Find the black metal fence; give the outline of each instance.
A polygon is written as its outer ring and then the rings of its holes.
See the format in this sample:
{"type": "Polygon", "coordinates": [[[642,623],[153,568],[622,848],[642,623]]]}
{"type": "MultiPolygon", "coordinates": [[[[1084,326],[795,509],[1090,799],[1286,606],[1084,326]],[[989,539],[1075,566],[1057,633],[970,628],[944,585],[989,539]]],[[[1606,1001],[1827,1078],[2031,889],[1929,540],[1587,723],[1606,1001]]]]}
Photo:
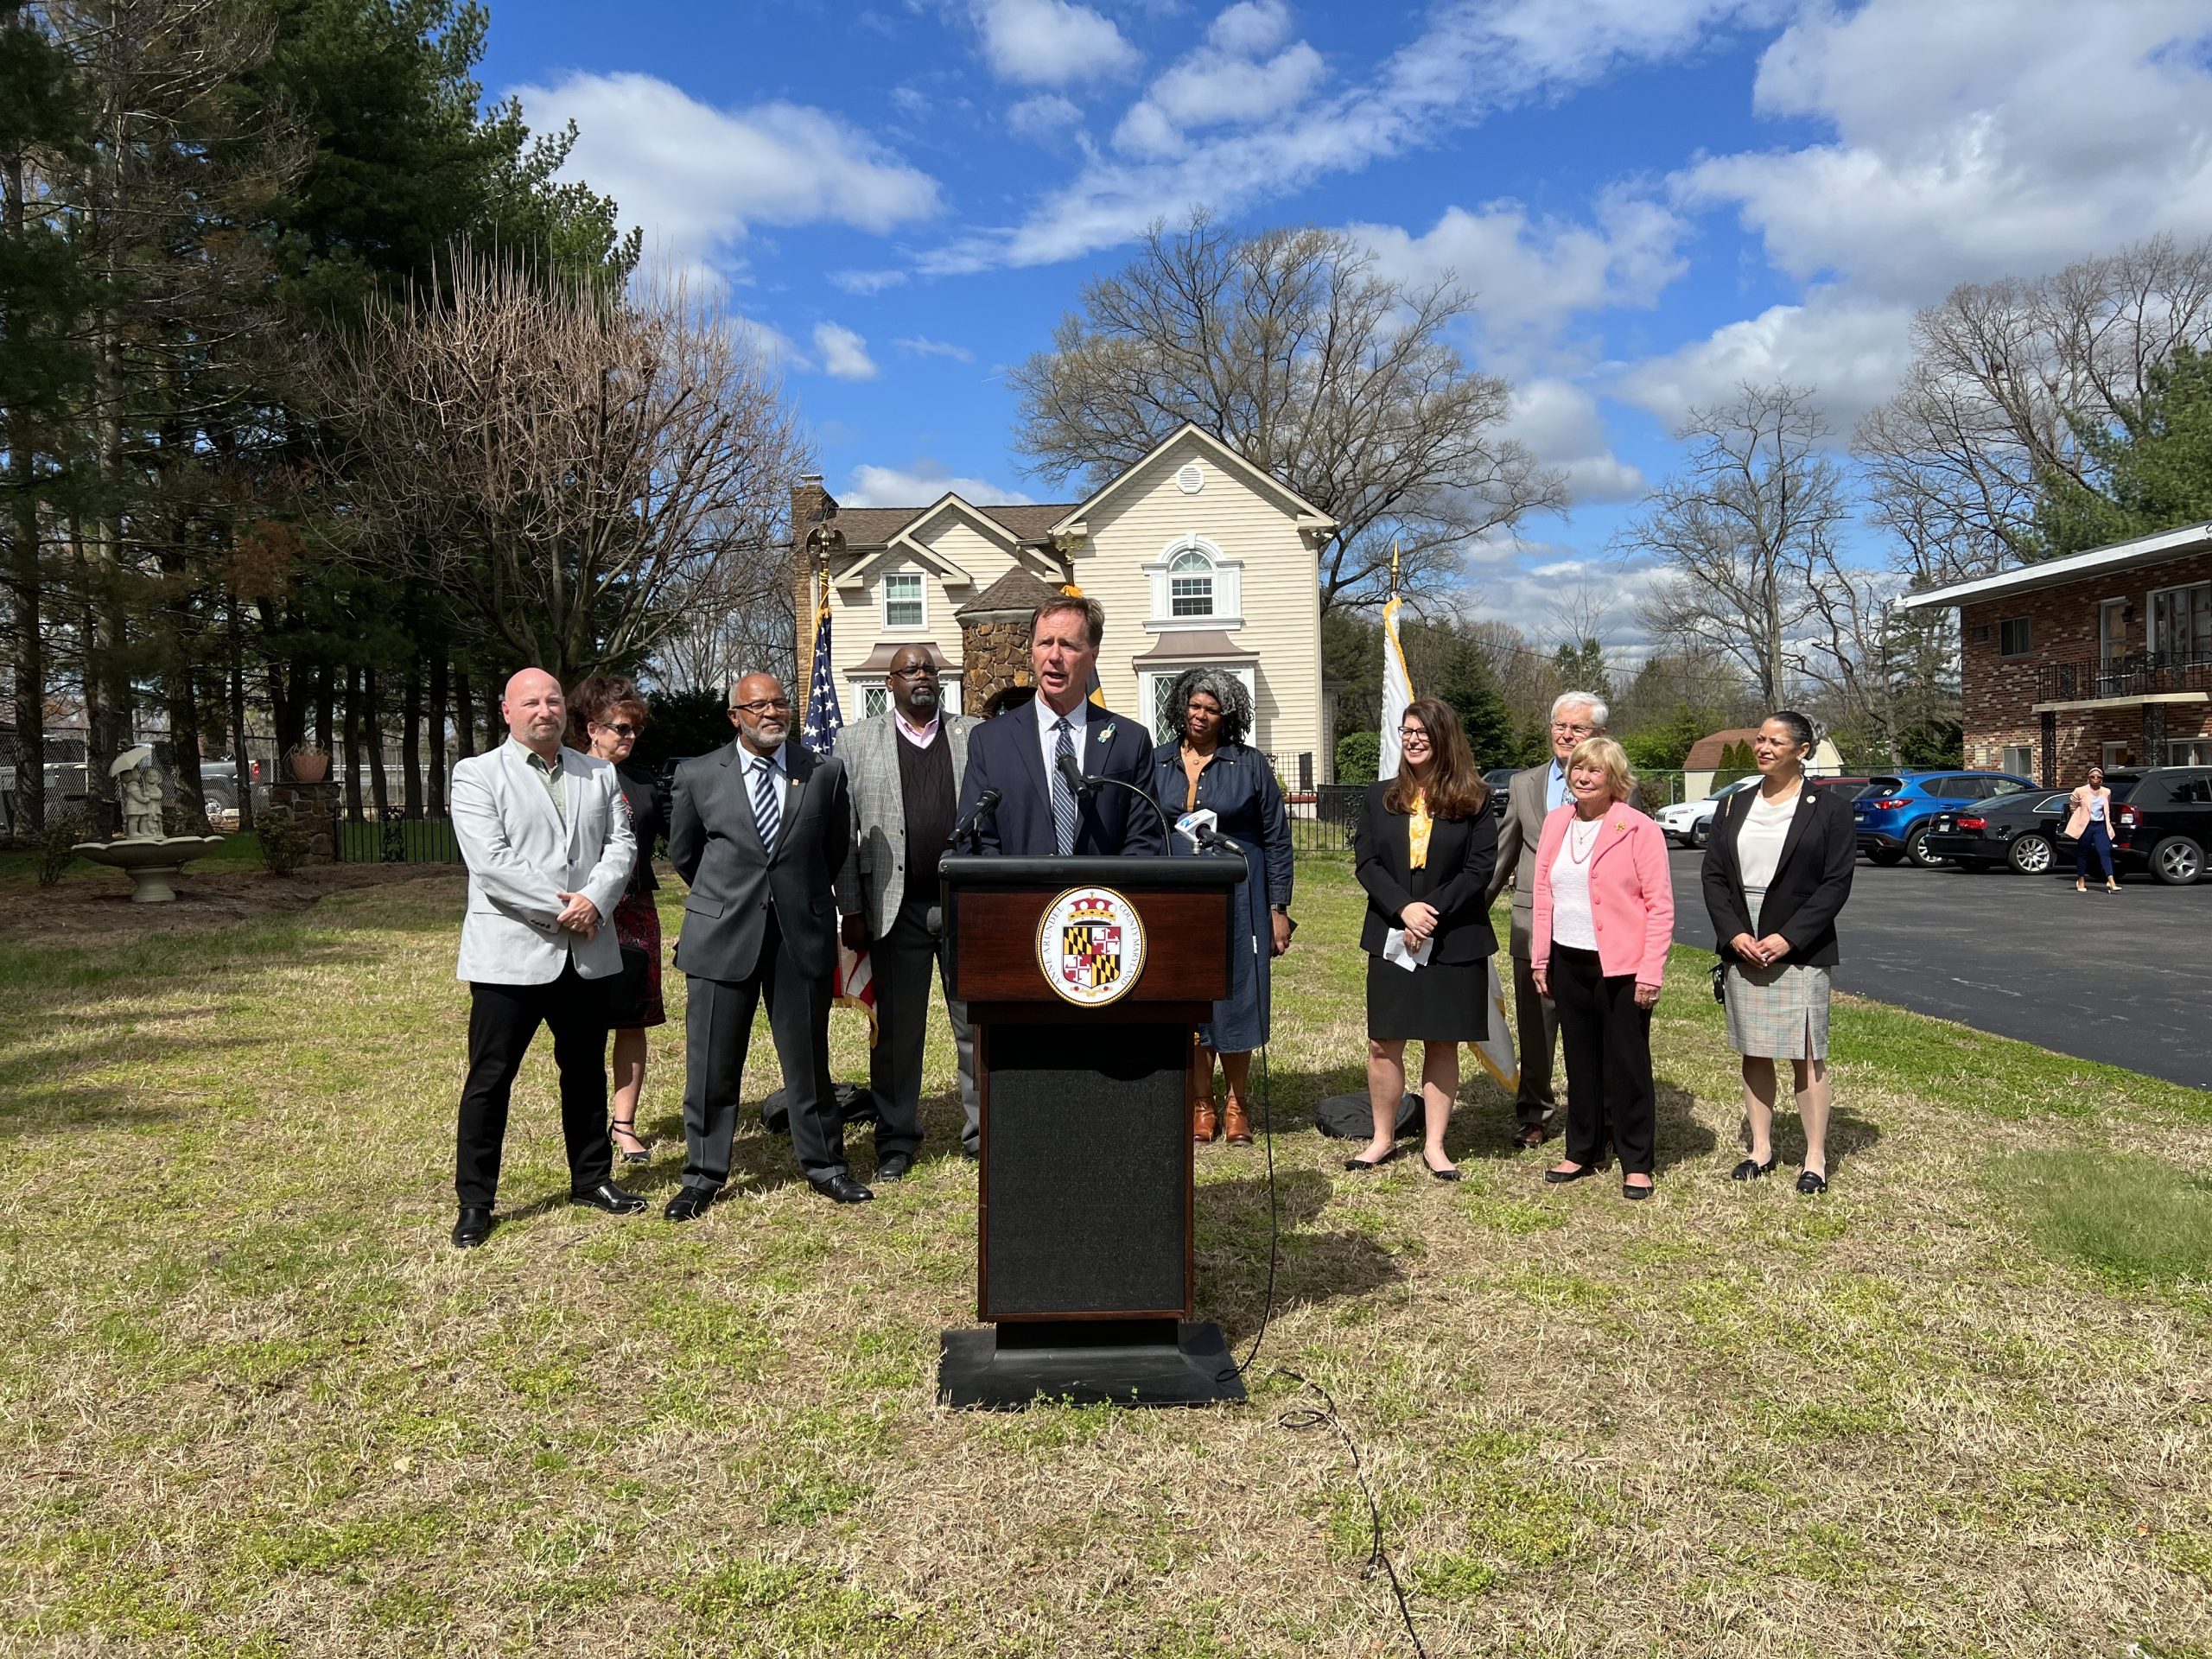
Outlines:
{"type": "Polygon", "coordinates": [[[1365,792],[1364,786],[1355,785],[1321,785],[1289,801],[1288,809],[1294,849],[1300,853],[1349,852],[1351,843],[1351,835],[1365,792]]]}
{"type": "Polygon", "coordinates": [[[2037,667],[2037,700],[2042,702],[2128,698],[2212,690],[2212,655],[2201,652],[2168,652],[2138,651],[2101,658],[2044,663],[2037,667]]]}
{"type": "Polygon", "coordinates": [[[448,817],[398,818],[350,822],[341,811],[333,816],[332,842],[336,860],[342,863],[458,864],[461,860],[448,817]]]}

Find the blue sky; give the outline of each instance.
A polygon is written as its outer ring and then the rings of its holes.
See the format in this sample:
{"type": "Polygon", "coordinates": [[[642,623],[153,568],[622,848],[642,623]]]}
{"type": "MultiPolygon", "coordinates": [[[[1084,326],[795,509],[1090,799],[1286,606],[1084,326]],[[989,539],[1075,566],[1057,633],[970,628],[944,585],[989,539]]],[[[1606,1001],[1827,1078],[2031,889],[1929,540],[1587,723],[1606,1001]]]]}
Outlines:
{"type": "Polygon", "coordinates": [[[1307,222],[1352,231],[1391,273],[1420,279],[1450,268],[1479,296],[1462,346],[1517,388],[1515,435],[1570,476],[1575,504],[1468,555],[1468,602],[1548,638],[1561,593],[1604,594],[1607,637],[1632,645],[1637,575],[1606,550],[1640,491],[1673,464],[1672,425],[1745,378],[1811,385],[1840,435],[1892,390],[1909,357],[1911,315],[1960,282],[2035,276],[2152,233],[2212,234],[2211,0],[1447,0],[1399,5],[1325,0],[495,0],[486,86],[519,96],[534,126],[580,124],[572,170],[616,197],[656,263],[721,296],[780,357],[834,492],[850,504],[925,501],[950,483],[982,499],[1062,499],[1070,493],[1020,471],[1003,366],[1041,348],[1088,276],[1121,265],[1145,221],[1205,205],[1236,226],[1307,222]]]}

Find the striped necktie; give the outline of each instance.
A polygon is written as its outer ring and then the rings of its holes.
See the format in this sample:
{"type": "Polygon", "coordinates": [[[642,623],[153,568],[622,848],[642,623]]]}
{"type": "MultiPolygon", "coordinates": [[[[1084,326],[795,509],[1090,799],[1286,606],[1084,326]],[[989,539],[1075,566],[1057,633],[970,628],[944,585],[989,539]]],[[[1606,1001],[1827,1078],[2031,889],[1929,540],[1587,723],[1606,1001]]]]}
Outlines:
{"type": "Polygon", "coordinates": [[[772,854],[776,849],[780,828],[781,812],[777,769],[771,760],[756,757],[750,763],[754,768],[753,801],[757,823],[764,847],[772,854]]]}
{"type": "Polygon", "coordinates": [[[1052,729],[1058,734],[1055,764],[1052,779],[1052,796],[1058,855],[1065,856],[1072,855],[1077,824],[1077,805],[1060,760],[1074,761],[1071,723],[1065,715],[1057,720],[1052,729]]]}

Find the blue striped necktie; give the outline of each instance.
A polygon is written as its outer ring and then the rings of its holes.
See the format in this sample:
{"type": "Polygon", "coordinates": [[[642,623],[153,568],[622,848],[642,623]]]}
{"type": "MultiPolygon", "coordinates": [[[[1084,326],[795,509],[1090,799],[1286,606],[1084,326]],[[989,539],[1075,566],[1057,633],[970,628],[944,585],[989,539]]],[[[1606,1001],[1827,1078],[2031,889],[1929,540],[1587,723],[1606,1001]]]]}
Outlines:
{"type": "Polygon", "coordinates": [[[776,849],[780,827],[780,803],[777,780],[777,770],[772,760],[756,757],[752,763],[755,769],[753,798],[757,823],[764,846],[771,854],[776,849]]]}
{"type": "Polygon", "coordinates": [[[1052,794],[1058,855],[1065,856],[1072,855],[1077,824],[1077,804],[1060,760],[1074,761],[1071,722],[1065,715],[1057,720],[1052,729],[1058,734],[1056,760],[1052,779],[1052,794]]]}

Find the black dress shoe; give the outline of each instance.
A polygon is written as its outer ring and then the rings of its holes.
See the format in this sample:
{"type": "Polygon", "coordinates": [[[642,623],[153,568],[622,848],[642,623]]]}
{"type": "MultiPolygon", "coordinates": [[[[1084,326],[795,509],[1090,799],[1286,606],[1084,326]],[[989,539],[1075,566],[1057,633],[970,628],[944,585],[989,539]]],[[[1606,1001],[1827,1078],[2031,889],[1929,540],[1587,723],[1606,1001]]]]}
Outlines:
{"type": "Polygon", "coordinates": [[[609,1179],[585,1190],[572,1192],[570,1202],[576,1205],[593,1208],[609,1214],[627,1215],[644,1212],[647,1206],[645,1199],[615,1185],[609,1179]]]}
{"type": "Polygon", "coordinates": [[[1424,1149],[1421,1154],[1421,1162],[1434,1179],[1442,1182],[1459,1182],[1464,1179],[1464,1172],[1457,1166],[1447,1169],[1440,1169],[1429,1163],[1424,1149]]]}
{"type": "Polygon", "coordinates": [[[1744,1160],[1732,1170],[1730,1178],[1732,1181],[1745,1182],[1761,1178],[1771,1173],[1776,1164],[1776,1158],[1771,1154],[1764,1164],[1749,1158],[1744,1160]]]}
{"type": "Polygon", "coordinates": [[[1824,1174],[1809,1170],[1804,1170],[1801,1173],[1796,1185],[1798,1192],[1808,1196],[1822,1194],[1827,1191],[1827,1182],[1824,1174]]]}
{"type": "Polygon", "coordinates": [[[1351,1172],[1370,1172],[1395,1160],[1402,1154],[1400,1149],[1395,1147],[1380,1159],[1372,1160],[1357,1157],[1349,1158],[1343,1162],[1344,1169],[1351,1172]]]}
{"type": "Polygon", "coordinates": [[[1653,1185],[1638,1185],[1629,1183],[1624,1179],[1623,1185],[1623,1198],[1630,1201],[1642,1201],[1649,1199],[1654,1194],[1656,1186],[1653,1185]]]}
{"type": "Polygon", "coordinates": [[[1543,1179],[1547,1184],[1563,1185],[1593,1176],[1602,1166],[1593,1163],[1583,1165],[1570,1173],[1555,1168],[1544,1171],[1543,1179]]]}
{"type": "Polygon", "coordinates": [[[893,1152],[878,1160],[875,1179],[879,1184],[901,1180],[910,1173],[913,1160],[912,1155],[904,1152],[893,1152]]]}
{"type": "Polygon", "coordinates": [[[1532,1149],[1541,1146],[1550,1136],[1550,1132],[1545,1124],[1525,1124],[1516,1128],[1514,1137],[1515,1144],[1523,1148],[1532,1149]]]}
{"type": "Polygon", "coordinates": [[[973,1163],[980,1160],[980,1152],[978,1148],[963,1144],[962,1155],[966,1161],[973,1163]]]}
{"type": "Polygon", "coordinates": [[[664,1207],[664,1214],[667,1220],[678,1223],[690,1222],[704,1215],[717,1196],[717,1189],[686,1185],[681,1188],[664,1207]]]}
{"type": "Polygon", "coordinates": [[[823,1179],[809,1179],[817,1192],[841,1205],[852,1205],[871,1201],[874,1195],[870,1188],[847,1174],[840,1174],[823,1179]]]}
{"type": "Polygon", "coordinates": [[[493,1213],[490,1206],[466,1205],[460,1208],[457,1220],[452,1233],[452,1243],[456,1249],[467,1249],[479,1247],[485,1243],[493,1227],[493,1213]]]}

